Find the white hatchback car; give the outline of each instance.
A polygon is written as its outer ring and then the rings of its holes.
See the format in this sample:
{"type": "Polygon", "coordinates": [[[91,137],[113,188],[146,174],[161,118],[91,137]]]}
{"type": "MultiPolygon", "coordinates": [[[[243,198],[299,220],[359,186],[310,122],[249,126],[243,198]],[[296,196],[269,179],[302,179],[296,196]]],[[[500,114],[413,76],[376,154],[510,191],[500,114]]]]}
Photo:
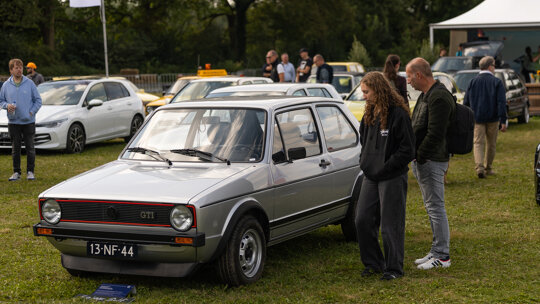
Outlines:
{"type": "Polygon", "coordinates": [[[272,84],[249,85],[245,85],[226,87],[214,90],[205,96],[205,98],[233,96],[278,96],[282,95],[291,96],[309,96],[324,97],[342,99],[339,94],[333,86],[328,84],[306,83],[270,83],[272,84]]]}
{"type": "MultiPolygon", "coordinates": [[[[38,90],[42,98],[42,107],[36,115],[36,126],[35,145],[36,149],[48,149],[59,150],[64,149],[69,153],[79,153],[83,151],[86,144],[122,137],[128,142],[141,125],[144,119],[142,102],[127,81],[114,79],[99,79],[97,80],[74,80],[47,82],[39,85],[38,90]]],[[[8,121],[6,111],[1,111],[0,116],[0,148],[12,148],[7,128],[8,121]]]]}

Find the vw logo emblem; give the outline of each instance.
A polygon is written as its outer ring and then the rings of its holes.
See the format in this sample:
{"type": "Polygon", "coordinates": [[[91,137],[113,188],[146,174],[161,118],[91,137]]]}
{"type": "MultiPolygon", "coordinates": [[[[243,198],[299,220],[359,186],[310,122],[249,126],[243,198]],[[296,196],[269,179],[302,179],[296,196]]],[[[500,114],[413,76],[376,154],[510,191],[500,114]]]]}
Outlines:
{"type": "Polygon", "coordinates": [[[119,215],[119,211],[115,208],[111,206],[109,207],[108,207],[106,212],[108,217],[112,219],[117,219],[119,215]]]}

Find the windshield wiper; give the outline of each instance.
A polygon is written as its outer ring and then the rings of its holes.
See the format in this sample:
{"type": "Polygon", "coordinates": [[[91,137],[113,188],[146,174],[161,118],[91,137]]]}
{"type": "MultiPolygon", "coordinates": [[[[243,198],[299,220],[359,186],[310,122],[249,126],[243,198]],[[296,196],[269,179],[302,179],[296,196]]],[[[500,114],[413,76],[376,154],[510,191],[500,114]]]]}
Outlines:
{"type": "Polygon", "coordinates": [[[204,160],[210,161],[214,161],[214,159],[227,163],[227,165],[230,165],[230,161],[226,159],[213,155],[212,153],[196,149],[174,149],[169,152],[176,153],[188,156],[198,157],[204,160]]]}
{"type": "Polygon", "coordinates": [[[150,156],[151,157],[157,160],[163,161],[168,163],[169,167],[173,165],[171,161],[167,158],[163,156],[158,152],[153,150],[141,147],[133,147],[126,150],[129,152],[134,152],[139,153],[150,156]]]}

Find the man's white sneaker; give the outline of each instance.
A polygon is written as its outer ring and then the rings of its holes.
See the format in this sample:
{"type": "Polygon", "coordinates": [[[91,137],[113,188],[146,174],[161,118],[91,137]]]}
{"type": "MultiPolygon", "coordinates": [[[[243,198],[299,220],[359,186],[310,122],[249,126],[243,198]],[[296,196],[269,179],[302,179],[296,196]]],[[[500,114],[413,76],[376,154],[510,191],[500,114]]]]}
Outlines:
{"type": "Polygon", "coordinates": [[[439,267],[446,268],[450,266],[451,264],[451,260],[449,259],[445,260],[439,259],[433,257],[426,262],[417,266],[418,269],[426,270],[439,267]]]}
{"type": "Polygon", "coordinates": [[[434,255],[431,252],[429,253],[424,257],[419,259],[417,259],[413,262],[417,265],[423,264],[424,263],[431,259],[433,256],[434,255]]]}
{"type": "Polygon", "coordinates": [[[27,180],[35,180],[35,176],[34,176],[33,172],[29,171],[28,173],[27,171],[27,180]]]}
{"type": "Polygon", "coordinates": [[[21,173],[16,172],[14,173],[13,174],[11,177],[10,176],[8,180],[11,181],[15,181],[19,180],[21,175],[19,174],[21,173]]]}

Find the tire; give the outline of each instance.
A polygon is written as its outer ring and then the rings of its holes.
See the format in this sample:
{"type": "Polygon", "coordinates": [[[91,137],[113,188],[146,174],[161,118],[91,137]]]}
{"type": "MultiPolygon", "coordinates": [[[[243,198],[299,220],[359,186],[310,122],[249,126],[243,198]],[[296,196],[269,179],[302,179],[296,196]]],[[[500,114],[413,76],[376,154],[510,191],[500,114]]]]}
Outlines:
{"type": "Polygon", "coordinates": [[[527,105],[525,105],[523,109],[523,110],[522,114],[518,117],[518,123],[528,123],[530,118],[529,109],[527,105]]]}
{"type": "Polygon", "coordinates": [[[352,202],[351,202],[347,211],[346,217],[341,222],[341,229],[344,236],[346,242],[357,242],[357,235],[355,219],[356,213],[356,209],[359,195],[363,179],[363,177],[361,177],[356,184],[355,189],[351,198],[352,202]]]}
{"type": "Polygon", "coordinates": [[[80,153],[84,150],[85,146],[85,141],[86,139],[84,130],[81,125],[77,124],[72,124],[68,130],[66,145],[66,152],[69,153],[80,153]]]}
{"type": "Polygon", "coordinates": [[[130,127],[130,132],[129,136],[123,138],[126,143],[130,141],[131,139],[135,134],[143,123],[143,119],[141,116],[137,115],[132,119],[132,121],[130,127]]]}
{"type": "Polygon", "coordinates": [[[264,232],[259,222],[252,216],[244,216],[237,224],[234,229],[221,256],[217,259],[217,267],[218,273],[223,282],[231,286],[238,286],[253,283],[261,278],[266,257],[266,241],[264,232]]]}

